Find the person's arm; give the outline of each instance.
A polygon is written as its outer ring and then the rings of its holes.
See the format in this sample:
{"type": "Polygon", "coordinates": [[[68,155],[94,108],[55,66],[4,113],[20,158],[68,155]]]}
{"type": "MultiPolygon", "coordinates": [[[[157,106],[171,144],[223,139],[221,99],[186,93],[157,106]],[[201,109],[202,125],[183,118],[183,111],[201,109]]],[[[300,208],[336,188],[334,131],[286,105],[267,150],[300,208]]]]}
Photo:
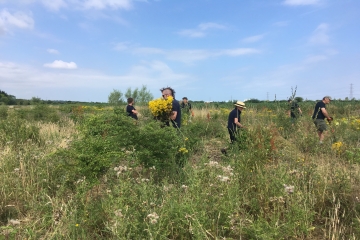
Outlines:
{"type": "Polygon", "coordinates": [[[298,110],[301,115],[302,115],[302,111],[299,106],[298,110]]]}
{"type": "Polygon", "coordinates": [[[171,120],[175,120],[177,116],[177,111],[172,111],[170,118],[171,120]]]}
{"type": "Polygon", "coordinates": [[[234,118],[234,124],[241,128],[245,128],[244,127],[238,120],[238,118],[234,118]]]}
{"type": "Polygon", "coordinates": [[[137,110],[133,109],[132,112],[133,114],[137,115],[138,114],[137,110]]]}
{"type": "Polygon", "coordinates": [[[327,112],[326,108],[321,108],[321,110],[325,117],[329,120],[331,120],[331,119],[328,113],[327,112]]]}

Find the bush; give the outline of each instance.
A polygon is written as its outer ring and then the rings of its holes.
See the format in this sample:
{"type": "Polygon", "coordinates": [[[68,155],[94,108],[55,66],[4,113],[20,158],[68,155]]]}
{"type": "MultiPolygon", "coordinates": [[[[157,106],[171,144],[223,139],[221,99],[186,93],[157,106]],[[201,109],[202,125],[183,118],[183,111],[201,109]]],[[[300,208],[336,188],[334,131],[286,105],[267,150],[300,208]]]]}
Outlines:
{"type": "Polygon", "coordinates": [[[1,121],[0,122],[0,145],[3,146],[7,144],[11,146],[17,147],[22,144],[29,140],[34,141],[32,142],[40,143],[41,139],[40,138],[40,133],[39,135],[40,129],[36,126],[31,124],[24,120],[16,118],[8,118],[8,119],[1,121]]]}

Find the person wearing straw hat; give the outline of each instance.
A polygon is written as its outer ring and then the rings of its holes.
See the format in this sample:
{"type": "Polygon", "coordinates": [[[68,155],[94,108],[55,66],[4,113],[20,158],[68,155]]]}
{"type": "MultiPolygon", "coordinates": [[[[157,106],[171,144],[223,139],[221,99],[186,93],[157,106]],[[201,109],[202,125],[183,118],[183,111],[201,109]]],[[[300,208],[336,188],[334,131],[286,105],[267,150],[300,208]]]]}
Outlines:
{"type": "Polygon", "coordinates": [[[240,101],[238,101],[234,104],[235,108],[229,113],[228,122],[228,126],[227,126],[230,137],[231,142],[232,144],[235,140],[236,142],[236,134],[237,134],[239,129],[244,127],[241,123],[241,114],[242,110],[246,108],[245,105],[245,103],[240,101]]]}
{"type": "Polygon", "coordinates": [[[312,116],[313,121],[317,129],[318,134],[319,138],[319,143],[322,144],[327,130],[327,125],[325,121],[325,117],[330,123],[332,121],[332,117],[330,117],[326,109],[326,104],[329,104],[331,100],[331,97],[329,96],[325,96],[322,101],[317,102],[317,104],[315,106],[314,112],[312,116]]]}

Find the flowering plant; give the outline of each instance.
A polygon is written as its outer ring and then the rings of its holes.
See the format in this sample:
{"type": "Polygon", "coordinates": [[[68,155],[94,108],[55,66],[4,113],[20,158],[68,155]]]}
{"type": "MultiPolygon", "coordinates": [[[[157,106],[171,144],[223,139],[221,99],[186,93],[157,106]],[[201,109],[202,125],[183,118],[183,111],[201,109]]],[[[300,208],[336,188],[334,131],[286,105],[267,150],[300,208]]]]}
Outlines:
{"type": "Polygon", "coordinates": [[[161,98],[153,100],[149,102],[149,108],[153,116],[158,120],[163,121],[163,122],[168,121],[172,111],[172,105],[173,97],[169,96],[167,99],[161,98]]]}

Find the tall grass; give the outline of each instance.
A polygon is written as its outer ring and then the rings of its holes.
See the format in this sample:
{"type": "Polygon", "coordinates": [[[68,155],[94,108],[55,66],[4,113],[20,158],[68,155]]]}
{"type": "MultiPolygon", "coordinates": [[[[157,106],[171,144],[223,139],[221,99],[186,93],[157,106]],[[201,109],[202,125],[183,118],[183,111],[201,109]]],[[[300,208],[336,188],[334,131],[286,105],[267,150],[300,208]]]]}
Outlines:
{"type": "Polygon", "coordinates": [[[231,108],[194,108],[194,118],[184,120],[180,133],[172,132],[168,139],[166,129],[156,128],[146,107],[139,107],[141,117],[137,125],[120,117],[113,119],[111,109],[77,109],[75,122],[71,113],[55,109],[49,119],[44,112],[41,120],[35,119],[31,109],[26,115],[18,114],[17,110],[8,110],[0,125],[1,142],[0,147],[0,235],[5,239],[211,239],[358,239],[360,235],[360,177],[359,126],[358,105],[350,106],[331,105],[328,112],[337,117],[331,125],[324,144],[320,145],[310,116],[313,105],[300,105],[304,113],[293,125],[286,114],[286,104],[249,105],[242,115],[242,122],[247,128],[242,134],[238,143],[230,147],[226,127],[228,114],[231,108]],[[94,168],[79,163],[91,152],[95,159],[102,159],[108,163],[99,175],[96,182],[85,175],[94,168]],[[179,161],[183,164],[172,165],[172,171],[156,164],[160,161],[179,161]],[[126,132],[135,134],[126,143],[115,137],[126,132]],[[226,156],[219,150],[224,147],[229,148],[226,156]],[[123,122],[111,128],[115,119],[123,122]],[[55,122],[47,120],[59,118],[55,122]],[[177,148],[170,149],[170,144],[177,148]]]}

